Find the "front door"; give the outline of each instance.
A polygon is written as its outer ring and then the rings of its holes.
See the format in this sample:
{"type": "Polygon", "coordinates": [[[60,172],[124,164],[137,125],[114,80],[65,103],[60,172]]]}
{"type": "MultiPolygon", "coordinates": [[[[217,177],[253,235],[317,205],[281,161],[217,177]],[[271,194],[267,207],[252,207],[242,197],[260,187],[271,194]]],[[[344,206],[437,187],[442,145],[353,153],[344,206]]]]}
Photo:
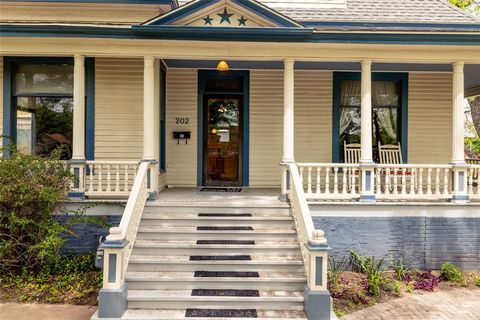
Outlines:
{"type": "Polygon", "coordinates": [[[204,96],[204,180],[206,185],[211,186],[242,186],[242,127],[243,95],[210,94],[204,96]]]}

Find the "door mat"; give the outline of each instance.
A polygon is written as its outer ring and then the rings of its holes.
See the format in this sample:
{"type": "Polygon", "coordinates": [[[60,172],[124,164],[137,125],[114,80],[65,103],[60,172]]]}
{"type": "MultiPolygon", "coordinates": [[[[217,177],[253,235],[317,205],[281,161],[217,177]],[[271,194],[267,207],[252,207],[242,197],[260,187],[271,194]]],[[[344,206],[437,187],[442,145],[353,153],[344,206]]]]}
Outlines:
{"type": "Polygon", "coordinates": [[[202,192],[224,192],[228,193],[241,192],[242,190],[242,188],[238,187],[204,187],[199,190],[202,192]]]}
{"type": "Polygon", "coordinates": [[[237,213],[239,214],[231,213],[200,213],[199,212],[198,217],[252,217],[252,214],[248,213],[237,213]]]}
{"type": "Polygon", "coordinates": [[[225,289],[193,289],[191,295],[194,296],[217,296],[240,297],[259,297],[259,291],[257,290],[247,290],[225,289]]]}
{"type": "Polygon", "coordinates": [[[253,227],[249,226],[198,226],[197,229],[197,231],[253,231],[253,227]]]}
{"type": "Polygon", "coordinates": [[[185,317],[202,317],[223,318],[257,318],[257,311],[254,309],[187,309],[186,312],[185,317]]]}
{"type": "Polygon", "coordinates": [[[251,240],[197,240],[196,244],[199,245],[255,245],[255,241],[251,240]]]}
{"type": "Polygon", "coordinates": [[[259,273],[257,272],[243,271],[245,272],[225,271],[197,271],[194,273],[194,277],[216,277],[237,278],[259,278],[259,273]]]}
{"type": "Polygon", "coordinates": [[[190,256],[190,261],[232,261],[230,260],[237,261],[248,261],[252,260],[250,256],[248,255],[227,255],[207,256],[196,255],[194,256],[190,256]]]}

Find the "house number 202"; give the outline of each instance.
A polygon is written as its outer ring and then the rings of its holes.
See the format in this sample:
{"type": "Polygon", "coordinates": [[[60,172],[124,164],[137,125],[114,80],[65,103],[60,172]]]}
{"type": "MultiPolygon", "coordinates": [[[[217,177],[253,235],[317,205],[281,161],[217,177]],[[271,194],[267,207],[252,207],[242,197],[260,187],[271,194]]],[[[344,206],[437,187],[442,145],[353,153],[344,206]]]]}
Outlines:
{"type": "Polygon", "coordinates": [[[188,118],[180,117],[180,118],[178,117],[176,118],[175,119],[175,123],[178,124],[189,124],[190,119],[188,118]]]}

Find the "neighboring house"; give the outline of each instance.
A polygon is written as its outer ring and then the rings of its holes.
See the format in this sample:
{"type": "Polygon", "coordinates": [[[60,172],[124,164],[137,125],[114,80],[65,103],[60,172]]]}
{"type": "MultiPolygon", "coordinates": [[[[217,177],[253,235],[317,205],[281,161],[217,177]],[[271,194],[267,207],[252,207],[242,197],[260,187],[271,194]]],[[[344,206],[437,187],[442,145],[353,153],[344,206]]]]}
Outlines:
{"type": "MultiPolygon", "coordinates": [[[[159,319],[213,317],[303,318],[330,319],[330,300],[326,285],[327,248],[323,233],[314,227],[324,230],[334,256],[348,255],[348,249],[357,249],[368,255],[395,257],[402,256],[418,268],[436,268],[447,260],[469,269],[480,267],[479,165],[467,164],[464,154],[464,98],[480,95],[480,20],[440,0],[263,0],[196,0],[191,2],[171,0],[3,0],[0,4],[1,127],[4,145],[17,140],[19,151],[45,154],[60,143],[71,146],[71,168],[77,178],[70,193],[73,207],[96,200],[117,203],[128,200],[125,208],[101,203],[88,212],[119,222],[104,242],[104,287],[100,294],[98,318],[159,319]],[[224,187],[229,193],[196,191],[198,187],[224,187]]],[[[95,249],[98,230],[84,225],[73,247],[78,251],[95,249]]]]}

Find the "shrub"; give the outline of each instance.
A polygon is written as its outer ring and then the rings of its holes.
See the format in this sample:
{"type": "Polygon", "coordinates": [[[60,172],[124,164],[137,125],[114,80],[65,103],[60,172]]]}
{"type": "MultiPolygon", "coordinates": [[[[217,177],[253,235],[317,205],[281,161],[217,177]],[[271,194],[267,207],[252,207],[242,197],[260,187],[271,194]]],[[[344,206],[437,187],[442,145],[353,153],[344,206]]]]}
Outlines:
{"type": "Polygon", "coordinates": [[[448,280],[446,281],[451,281],[455,282],[459,284],[463,284],[465,282],[463,278],[461,269],[451,263],[447,262],[441,265],[441,272],[443,279],[448,280]]]}
{"type": "Polygon", "coordinates": [[[375,257],[363,256],[357,252],[352,250],[351,253],[352,263],[360,272],[366,274],[368,283],[367,289],[370,294],[374,296],[378,296],[380,292],[380,283],[383,273],[382,269],[384,261],[384,259],[381,259],[375,262],[375,257]]]}
{"type": "Polygon", "coordinates": [[[336,258],[330,257],[328,262],[329,264],[329,288],[336,288],[338,285],[341,278],[341,273],[346,269],[348,265],[348,261],[346,260],[344,256],[341,260],[338,260],[334,259],[336,258]]]}
{"type": "Polygon", "coordinates": [[[413,284],[413,288],[417,290],[434,291],[434,288],[437,287],[441,280],[440,276],[435,276],[429,269],[428,271],[420,273],[416,275],[416,278],[413,284]]]}
{"type": "Polygon", "coordinates": [[[480,276],[476,276],[473,278],[473,282],[475,286],[480,287],[480,276]]]}
{"type": "Polygon", "coordinates": [[[410,272],[410,268],[406,264],[404,259],[400,257],[392,261],[391,266],[395,273],[397,280],[402,281],[404,280],[407,275],[408,272],[410,272]]]}

